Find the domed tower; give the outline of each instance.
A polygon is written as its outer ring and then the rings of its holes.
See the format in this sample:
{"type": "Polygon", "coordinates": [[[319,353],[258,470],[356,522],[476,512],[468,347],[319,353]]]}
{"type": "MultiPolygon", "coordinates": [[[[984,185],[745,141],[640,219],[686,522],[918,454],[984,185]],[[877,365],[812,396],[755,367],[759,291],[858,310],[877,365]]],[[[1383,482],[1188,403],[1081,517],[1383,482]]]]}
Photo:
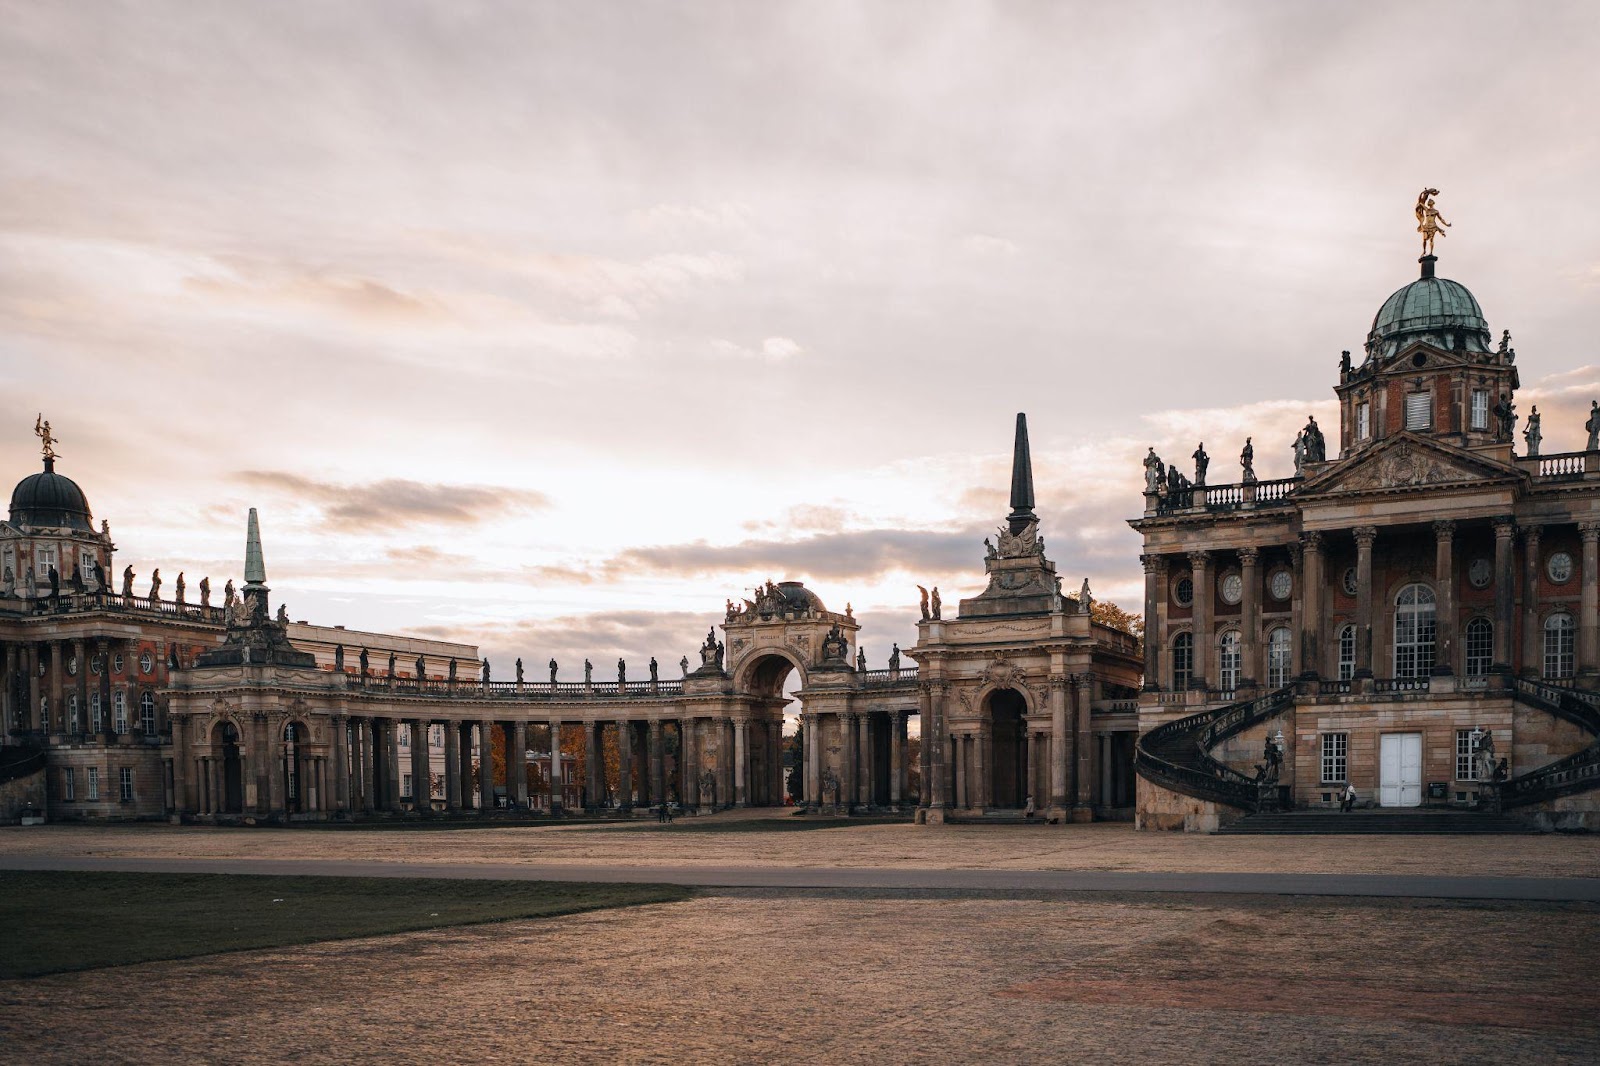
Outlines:
{"type": "Polygon", "coordinates": [[[1508,333],[1496,346],[1478,301],[1463,284],[1436,275],[1437,256],[1422,256],[1420,277],[1392,293],[1378,309],[1366,342],[1364,363],[1352,369],[1347,352],[1337,390],[1341,405],[1341,442],[1344,455],[1353,454],[1396,432],[1409,430],[1467,447],[1504,449],[1509,460],[1514,393],[1519,383],[1508,333]]]}
{"type": "Polygon", "coordinates": [[[41,420],[35,428],[43,443],[43,470],[21,479],[11,494],[8,522],[0,524],[0,573],[7,597],[38,597],[49,596],[51,589],[50,571],[55,570],[60,591],[94,591],[110,568],[114,548],[107,527],[95,531],[91,509],[83,491],[72,479],[55,471],[56,456],[48,422],[41,420]]]}

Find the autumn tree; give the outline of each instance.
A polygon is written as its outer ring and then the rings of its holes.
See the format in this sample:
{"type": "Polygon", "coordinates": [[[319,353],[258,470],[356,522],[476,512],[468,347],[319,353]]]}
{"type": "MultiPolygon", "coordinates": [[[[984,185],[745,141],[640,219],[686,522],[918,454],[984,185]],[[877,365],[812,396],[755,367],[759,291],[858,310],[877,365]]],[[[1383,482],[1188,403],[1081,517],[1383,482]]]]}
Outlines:
{"type": "Polygon", "coordinates": [[[1144,620],[1142,615],[1132,614],[1126,611],[1113,601],[1105,600],[1091,600],[1090,617],[1095,622],[1133,635],[1142,639],[1144,632],[1144,620]]]}

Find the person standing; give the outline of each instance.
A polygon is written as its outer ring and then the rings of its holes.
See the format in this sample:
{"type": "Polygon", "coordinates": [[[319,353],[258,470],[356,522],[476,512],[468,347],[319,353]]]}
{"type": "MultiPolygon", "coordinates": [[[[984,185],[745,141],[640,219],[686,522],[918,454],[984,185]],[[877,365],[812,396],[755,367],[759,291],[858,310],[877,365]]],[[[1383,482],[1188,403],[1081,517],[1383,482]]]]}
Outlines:
{"type": "Polygon", "coordinates": [[[1346,813],[1352,810],[1356,799],[1356,791],[1351,783],[1347,782],[1341,797],[1341,812],[1346,813]]]}

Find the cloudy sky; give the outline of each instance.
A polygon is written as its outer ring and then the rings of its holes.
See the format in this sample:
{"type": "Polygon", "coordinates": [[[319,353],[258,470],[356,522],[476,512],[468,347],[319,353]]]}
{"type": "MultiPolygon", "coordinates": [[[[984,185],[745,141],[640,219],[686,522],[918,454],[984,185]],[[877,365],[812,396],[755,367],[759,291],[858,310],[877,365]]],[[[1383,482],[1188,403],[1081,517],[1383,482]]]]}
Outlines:
{"type": "Polygon", "coordinates": [[[1292,435],[1310,412],[1327,424],[1340,349],[1358,350],[1378,304],[1417,273],[1412,200],[1424,183],[1444,190],[1440,272],[1473,288],[1494,330],[1512,329],[1528,403],[1543,409],[1546,452],[1580,446],[1588,396],[1600,395],[1599,10],[1594,4],[900,3],[108,3],[0,2],[0,459],[16,479],[38,467],[34,414],[52,419],[62,460],[141,577],[239,573],[246,507],[261,508],[271,585],[296,619],[472,640],[495,659],[679,659],[740,591],[764,579],[803,578],[834,610],[853,602],[873,663],[912,638],[916,583],[940,585],[948,602],[982,587],[982,538],[1004,515],[1012,419],[1028,412],[1046,541],[1066,581],[1138,608],[1139,458],[1150,444],[1172,459],[1205,439],[1220,483],[1251,432],[1264,478],[1288,473],[1292,435]]]}

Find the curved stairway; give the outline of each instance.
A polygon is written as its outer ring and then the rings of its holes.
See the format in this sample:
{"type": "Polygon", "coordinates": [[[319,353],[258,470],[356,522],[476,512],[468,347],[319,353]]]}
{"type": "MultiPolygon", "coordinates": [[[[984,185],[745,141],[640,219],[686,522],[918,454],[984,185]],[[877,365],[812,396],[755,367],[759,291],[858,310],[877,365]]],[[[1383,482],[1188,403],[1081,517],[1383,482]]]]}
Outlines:
{"type": "Polygon", "coordinates": [[[21,746],[0,747],[0,784],[26,777],[43,769],[46,764],[46,751],[43,747],[21,746]]]}
{"type": "MultiPolygon", "coordinates": [[[[1135,767],[1140,776],[1172,792],[1254,813],[1275,808],[1276,791],[1214,759],[1209,752],[1218,744],[1293,707],[1295,690],[1292,685],[1255,699],[1208,710],[1161,725],[1140,736],[1135,749],[1135,767]]],[[[1520,677],[1513,682],[1514,701],[1571,722],[1588,732],[1592,739],[1588,747],[1545,766],[1500,783],[1499,806],[1503,811],[1523,807],[1600,787],[1600,694],[1572,690],[1520,677]]]]}

